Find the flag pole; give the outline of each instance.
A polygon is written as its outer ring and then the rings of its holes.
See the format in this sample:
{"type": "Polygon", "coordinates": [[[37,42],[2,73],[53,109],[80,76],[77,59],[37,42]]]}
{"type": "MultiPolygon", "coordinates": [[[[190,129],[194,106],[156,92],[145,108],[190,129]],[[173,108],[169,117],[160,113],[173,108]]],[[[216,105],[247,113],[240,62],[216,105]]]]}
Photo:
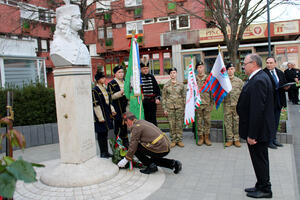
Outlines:
{"type": "MultiPolygon", "coordinates": [[[[139,119],[141,119],[142,115],[141,117],[142,111],[142,106],[141,108],[142,101],[141,97],[140,99],[141,95],[138,96],[136,96],[137,100],[139,103],[139,108],[140,106],[139,113],[139,119]]],[[[135,38],[135,30],[132,30],[132,38],[135,38]]]]}
{"type": "MultiPolygon", "coordinates": [[[[222,132],[223,144],[224,150],[225,148],[225,134],[224,119],[224,107],[222,102],[222,132]]],[[[221,50],[220,45],[218,45],[218,51],[220,54],[221,50]]]]}
{"type": "MultiPolygon", "coordinates": [[[[194,135],[195,133],[196,144],[198,144],[198,140],[199,140],[198,136],[197,127],[197,112],[196,114],[197,110],[196,112],[197,109],[195,109],[195,117],[194,115],[195,121],[194,122],[195,126],[195,130],[193,131],[195,131],[194,135]]],[[[191,55],[191,59],[193,59],[192,54],[191,55]]],[[[195,67],[197,67],[196,65],[195,67]]],[[[194,65],[194,62],[193,63],[194,65]]],[[[194,69],[195,71],[195,68],[194,69]]]]}

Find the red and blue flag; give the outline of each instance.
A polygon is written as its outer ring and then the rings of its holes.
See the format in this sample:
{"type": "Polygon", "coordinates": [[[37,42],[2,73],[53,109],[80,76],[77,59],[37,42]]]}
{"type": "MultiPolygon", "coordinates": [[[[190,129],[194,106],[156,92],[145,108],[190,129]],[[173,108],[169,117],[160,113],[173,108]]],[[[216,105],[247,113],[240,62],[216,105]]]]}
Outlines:
{"type": "Polygon", "coordinates": [[[204,84],[200,90],[202,92],[204,92],[211,91],[215,102],[216,108],[217,110],[223,100],[230,91],[231,91],[232,87],[230,80],[228,75],[220,52],[219,52],[218,56],[209,75],[204,84]]]}

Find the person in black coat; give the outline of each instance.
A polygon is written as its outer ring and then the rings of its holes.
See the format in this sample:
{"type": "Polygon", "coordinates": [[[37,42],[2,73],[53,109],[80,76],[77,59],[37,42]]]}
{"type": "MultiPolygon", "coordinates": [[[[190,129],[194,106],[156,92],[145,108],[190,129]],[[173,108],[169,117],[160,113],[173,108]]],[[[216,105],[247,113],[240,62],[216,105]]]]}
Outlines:
{"type": "Polygon", "coordinates": [[[104,72],[97,72],[95,76],[96,85],[92,90],[93,103],[94,117],[95,132],[96,132],[98,137],[97,137],[100,150],[100,156],[103,158],[108,158],[113,156],[108,152],[108,146],[107,142],[108,132],[109,129],[113,129],[113,121],[112,117],[117,114],[116,113],[112,105],[111,104],[111,97],[107,91],[105,85],[105,81],[106,79],[103,73],[104,72]]]}
{"type": "Polygon", "coordinates": [[[127,129],[126,125],[123,121],[122,116],[126,111],[126,108],[128,104],[128,101],[124,93],[124,71],[122,66],[116,66],[113,70],[115,77],[113,80],[108,83],[108,90],[111,95],[112,99],[112,103],[115,110],[117,114],[116,115],[114,121],[114,130],[115,136],[119,136],[122,140],[125,147],[128,147],[129,143],[127,129]]]}
{"type": "Polygon", "coordinates": [[[142,85],[141,83],[142,91],[144,96],[143,101],[143,106],[144,110],[145,120],[152,123],[157,126],[157,121],[156,116],[157,106],[160,102],[161,94],[160,89],[157,82],[155,78],[152,74],[149,74],[149,67],[143,63],[142,62],[140,66],[141,68],[141,73],[142,85]]]}
{"type": "Polygon", "coordinates": [[[249,77],[244,86],[240,95],[237,106],[237,112],[239,116],[239,131],[240,137],[246,140],[248,147],[251,159],[257,180],[255,187],[245,189],[248,197],[257,198],[272,198],[272,195],[269,170],[268,145],[270,140],[270,133],[274,131],[275,125],[273,92],[273,88],[271,80],[265,72],[261,70],[262,64],[262,60],[260,56],[256,54],[249,54],[245,57],[244,64],[245,72],[249,77]]]}
{"type": "MultiPolygon", "coordinates": [[[[287,64],[288,68],[284,72],[286,79],[288,83],[297,82],[299,80],[296,73],[295,65],[292,63],[290,62],[287,64]]],[[[294,104],[298,104],[298,97],[297,90],[298,92],[296,85],[291,85],[291,86],[288,91],[288,96],[290,101],[294,104]]]]}
{"type": "Polygon", "coordinates": [[[284,73],[276,67],[276,59],[273,57],[267,57],[266,60],[266,68],[262,71],[265,71],[269,77],[272,83],[274,96],[274,105],[275,125],[275,129],[271,134],[271,139],[269,144],[269,148],[276,149],[277,149],[277,145],[278,146],[282,147],[283,145],[279,143],[276,139],[276,135],[280,119],[280,117],[281,109],[287,105],[286,102],[286,97],[285,92],[289,87],[290,86],[285,87],[281,87],[287,83],[284,73]]]}

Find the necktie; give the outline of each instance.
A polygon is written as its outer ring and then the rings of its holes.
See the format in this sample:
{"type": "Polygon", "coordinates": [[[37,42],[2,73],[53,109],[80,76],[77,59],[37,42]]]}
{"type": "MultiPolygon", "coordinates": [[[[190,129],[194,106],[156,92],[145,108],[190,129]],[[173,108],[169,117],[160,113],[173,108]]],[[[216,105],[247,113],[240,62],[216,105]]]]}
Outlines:
{"type": "Polygon", "coordinates": [[[272,69],[271,73],[274,80],[275,81],[276,89],[278,89],[278,88],[279,84],[278,86],[279,83],[277,78],[273,70],[272,69]]]}

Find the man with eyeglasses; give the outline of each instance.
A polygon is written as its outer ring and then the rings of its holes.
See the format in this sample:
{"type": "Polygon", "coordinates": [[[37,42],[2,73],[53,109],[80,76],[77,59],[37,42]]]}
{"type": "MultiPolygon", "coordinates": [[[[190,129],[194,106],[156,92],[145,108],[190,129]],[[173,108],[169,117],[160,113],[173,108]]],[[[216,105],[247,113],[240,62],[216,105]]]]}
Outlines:
{"type": "Polygon", "coordinates": [[[273,86],[274,100],[274,104],[275,124],[275,128],[273,132],[271,132],[271,139],[269,144],[269,148],[276,149],[277,149],[277,146],[282,147],[283,145],[279,143],[276,139],[277,128],[278,128],[280,117],[281,109],[286,106],[286,97],[285,92],[289,87],[290,86],[282,87],[282,86],[287,83],[284,73],[276,67],[276,60],[275,58],[271,56],[266,58],[266,68],[262,71],[265,71],[268,75],[271,81],[273,86]]]}
{"type": "Polygon", "coordinates": [[[241,92],[237,106],[237,112],[239,116],[239,131],[240,137],[246,140],[248,147],[252,163],[257,180],[255,187],[246,188],[247,196],[253,198],[272,198],[272,194],[269,171],[268,145],[270,140],[270,134],[275,128],[274,108],[273,89],[271,80],[268,76],[262,69],[262,60],[260,56],[256,54],[249,54],[245,57],[244,64],[245,72],[249,77],[241,92]]]}

